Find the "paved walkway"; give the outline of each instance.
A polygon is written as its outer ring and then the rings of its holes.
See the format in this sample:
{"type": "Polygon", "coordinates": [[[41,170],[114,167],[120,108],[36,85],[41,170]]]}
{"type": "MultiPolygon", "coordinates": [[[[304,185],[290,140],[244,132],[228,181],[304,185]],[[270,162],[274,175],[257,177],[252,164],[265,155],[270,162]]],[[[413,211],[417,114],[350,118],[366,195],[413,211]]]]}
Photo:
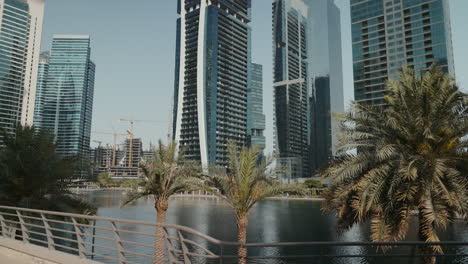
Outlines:
{"type": "Polygon", "coordinates": [[[22,241],[0,238],[0,264],[100,264],[98,262],[87,259],[82,259],[75,255],[73,255],[48,249],[48,248],[30,244],[23,243],[22,241]]]}

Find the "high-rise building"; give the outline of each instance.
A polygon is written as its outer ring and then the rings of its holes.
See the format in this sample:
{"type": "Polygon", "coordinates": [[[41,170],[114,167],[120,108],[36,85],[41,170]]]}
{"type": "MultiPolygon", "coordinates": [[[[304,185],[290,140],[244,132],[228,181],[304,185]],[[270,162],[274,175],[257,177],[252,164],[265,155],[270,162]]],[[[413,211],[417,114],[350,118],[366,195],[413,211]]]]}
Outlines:
{"type": "Polygon", "coordinates": [[[36,87],[43,19],[44,5],[44,0],[0,0],[0,51],[2,55],[0,59],[0,128],[5,130],[9,133],[14,133],[17,124],[28,125],[32,125],[33,119],[36,87]]]}
{"type": "Polygon", "coordinates": [[[309,155],[309,114],[308,103],[309,97],[308,76],[308,41],[310,40],[308,26],[308,7],[303,0],[274,0],[273,5],[273,47],[274,65],[273,76],[274,82],[273,86],[274,91],[275,151],[279,154],[281,166],[290,168],[293,178],[310,176],[309,155]]]}
{"type": "Polygon", "coordinates": [[[49,60],[48,70],[45,85],[38,90],[38,99],[43,105],[37,109],[35,116],[39,117],[38,128],[48,130],[55,135],[54,139],[57,144],[57,152],[63,155],[89,155],[90,145],[91,124],[94,89],[95,65],[91,60],[90,36],[85,35],[55,35],[53,39],[52,48],[49,60]]]}
{"type": "Polygon", "coordinates": [[[248,137],[249,145],[253,146],[257,146],[263,151],[266,145],[266,140],[264,135],[265,125],[265,116],[263,112],[263,74],[262,65],[251,63],[251,69],[250,73],[251,75],[250,80],[250,84],[248,92],[248,137]]]}
{"type": "Polygon", "coordinates": [[[340,125],[333,119],[332,114],[344,112],[343,77],[340,10],[335,4],[333,0],[308,0],[309,12],[309,30],[310,34],[309,49],[309,58],[310,62],[309,67],[311,81],[310,114],[310,139],[311,161],[310,165],[312,174],[327,164],[336,153],[337,134],[340,125]]]}
{"type": "Polygon", "coordinates": [[[455,76],[451,33],[449,0],[351,0],[351,10],[354,76],[355,101],[373,104],[384,104],[385,82],[389,77],[398,79],[398,72],[402,66],[407,65],[415,69],[417,73],[426,69],[435,62],[454,77],[455,76]]]}
{"type": "Polygon", "coordinates": [[[204,166],[216,164],[221,165],[227,165],[227,143],[231,141],[244,146],[247,142],[247,104],[248,74],[250,67],[250,34],[251,0],[213,0],[209,1],[199,0],[186,1],[178,0],[178,13],[180,17],[177,22],[176,71],[174,93],[174,139],[179,142],[180,146],[185,148],[185,154],[187,158],[201,161],[204,166]]]}
{"type": "Polygon", "coordinates": [[[47,79],[49,68],[49,63],[50,53],[51,52],[47,51],[40,54],[37,81],[36,96],[34,111],[34,116],[33,123],[35,127],[40,128],[42,120],[42,116],[40,115],[43,111],[44,102],[43,101],[44,97],[42,96],[47,84],[47,79]]]}

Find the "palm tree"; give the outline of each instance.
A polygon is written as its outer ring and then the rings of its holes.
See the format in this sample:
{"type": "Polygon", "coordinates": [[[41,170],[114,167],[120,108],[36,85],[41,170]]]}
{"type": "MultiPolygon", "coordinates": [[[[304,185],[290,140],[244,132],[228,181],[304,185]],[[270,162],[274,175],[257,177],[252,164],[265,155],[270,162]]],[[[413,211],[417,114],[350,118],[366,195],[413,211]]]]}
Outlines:
{"type": "Polygon", "coordinates": [[[297,193],[304,193],[303,189],[298,185],[282,185],[270,177],[268,177],[269,173],[267,169],[270,163],[261,157],[260,151],[257,147],[249,148],[243,147],[239,153],[235,143],[230,143],[228,147],[228,167],[224,170],[217,170],[226,172],[207,175],[204,185],[205,190],[219,196],[223,199],[231,206],[235,213],[237,220],[238,240],[241,245],[238,250],[239,263],[243,264],[247,263],[247,249],[244,245],[247,239],[247,235],[248,217],[251,210],[257,202],[266,198],[286,192],[297,193]]]}
{"type": "MultiPolygon", "coordinates": [[[[437,228],[445,228],[454,220],[457,215],[466,213],[468,208],[468,140],[467,95],[459,91],[453,79],[434,65],[425,73],[417,75],[412,69],[406,68],[401,72],[399,81],[391,80],[387,82],[386,106],[376,106],[355,103],[354,110],[343,116],[341,137],[339,143],[339,148],[343,154],[335,159],[330,166],[319,173],[322,177],[330,179],[331,183],[326,194],[325,210],[336,210],[339,221],[339,230],[348,230],[353,224],[371,220],[371,241],[396,241],[404,239],[407,233],[412,210],[418,210],[418,234],[421,241],[438,242],[437,228]]],[[[441,246],[424,246],[419,249],[421,253],[430,254],[442,253],[441,246]]],[[[435,263],[435,257],[425,257],[423,263],[435,263]]]]}
{"type": "Polygon", "coordinates": [[[90,215],[96,213],[96,209],[85,201],[68,191],[68,184],[75,173],[75,161],[71,158],[63,157],[57,154],[56,150],[57,146],[53,142],[53,135],[46,131],[37,131],[32,127],[18,125],[15,134],[10,134],[3,131],[0,136],[0,199],[3,205],[22,207],[45,210],[61,211],[73,213],[90,215]]]}
{"type": "Polygon", "coordinates": [[[168,199],[174,194],[195,189],[198,185],[195,183],[199,180],[196,177],[201,173],[200,168],[196,163],[185,160],[183,151],[178,151],[177,142],[170,142],[166,147],[160,139],[158,148],[155,151],[153,160],[141,164],[145,176],[141,185],[143,188],[143,192],[133,192],[129,194],[123,205],[124,206],[134,202],[140,198],[150,196],[154,198],[157,215],[156,220],[158,224],[155,234],[155,263],[164,263],[164,229],[160,224],[166,223],[166,215],[169,205],[168,199]]]}

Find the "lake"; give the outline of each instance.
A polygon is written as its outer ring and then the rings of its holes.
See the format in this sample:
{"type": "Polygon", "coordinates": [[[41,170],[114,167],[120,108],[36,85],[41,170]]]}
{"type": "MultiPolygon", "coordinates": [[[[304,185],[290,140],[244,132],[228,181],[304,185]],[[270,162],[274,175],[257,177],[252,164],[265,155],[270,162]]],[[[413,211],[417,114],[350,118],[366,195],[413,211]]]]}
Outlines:
{"type": "MultiPolygon", "coordinates": [[[[324,214],[321,210],[321,201],[301,200],[266,200],[258,203],[253,209],[249,218],[248,237],[248,242],[260,242],[264,243],[275,242],[330,241],[369,241],[369,228],[367,224],[357,225],[347,232],[340,234],[336,233],[336,217],[332,214],[324,214]]],[[[235,216],[230,207],[223,201],[219,199],[203,197],[178,197],[170,200],[167,216],[167,223],[187,226],[217,239],[225,241],[237,241],[237,234],[235,216]]],[[[154,222],[156,215],[153,199],[141,199],[132,205],[121,208],[121,203],[125,196],[125,192],[119,191],[94,191],[82,193],[86,199],[98,207],[98,216],[154,222]]],[[[440,233],[441,240],[448,241],[468,241],[468,222],[460,220],[456,222],[445,231],[440,233]]],[[[318,263],[414,263],[408,261],[404,262],[393,259],[378,260],[366,259],[348,259],[346,260],[325,260],[318,263]]],[[[341,254],[353,254],[366,252],[375,254],[375,250],[358,247],[348,247],[335,250],[341,254]]],[[[275,255],[282,254],[292,254],[289,249],[261,249],[263,254],[275,255]]],[[[406,239],[410,241],[417,241],[417,227],[414,222],[406,239]]],[[[468,263],[468,259],[459,257],[443,262],[456,264],[468,263]]],[[[467,254],[468,248],[453,248],[450,252],[467,254]]],[[[399,248],[393,252],[404,252],[408,249],[399,248]]],[[[263,262],[265,263],[286,263],[281,261],[273,262],[263,262]]]]}

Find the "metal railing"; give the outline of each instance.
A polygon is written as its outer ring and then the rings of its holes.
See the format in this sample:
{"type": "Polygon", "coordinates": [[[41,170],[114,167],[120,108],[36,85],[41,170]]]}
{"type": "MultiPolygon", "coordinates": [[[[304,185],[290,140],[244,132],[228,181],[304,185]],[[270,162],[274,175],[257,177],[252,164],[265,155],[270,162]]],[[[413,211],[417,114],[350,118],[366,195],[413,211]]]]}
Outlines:
{"type": "MultiPolygon", "coordinates": [[[[241,245],[236,242],[227,242],[218,240],[187,227],[167,224],[158,225],[153,223],[47,211],[4,206],[0,206],[0,235],[4,238],[21,240],[25,243],[30,243],[46,247],[50,250],[57,250],[106,263],[136,264],[141,263],[154,263],[157,259],[154,254],[155,229],[160,226],[164,231],[164,263],[177,264],[216,263],[238,263],[237,250],[241,245]]],[[[242,245],[248,249],[248,263],[373,263],[381,263],[382,259],[391,259],[391,263],[418,263],[421,257],[435,256],[442,263],[468,263],[468,242],[441,242],[435,243],[413,242],[382,242],[378,243],[366,242],[300,242],[296,243],[249,243],[242,245]],[[439,245],[444,248],[444,254],[420,254],[417,247],[439,245]],[[398,249],[383,253],[377,248],[398,246],[398,249]]]]}

